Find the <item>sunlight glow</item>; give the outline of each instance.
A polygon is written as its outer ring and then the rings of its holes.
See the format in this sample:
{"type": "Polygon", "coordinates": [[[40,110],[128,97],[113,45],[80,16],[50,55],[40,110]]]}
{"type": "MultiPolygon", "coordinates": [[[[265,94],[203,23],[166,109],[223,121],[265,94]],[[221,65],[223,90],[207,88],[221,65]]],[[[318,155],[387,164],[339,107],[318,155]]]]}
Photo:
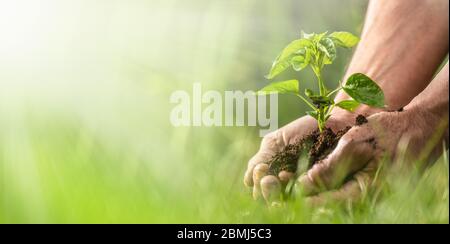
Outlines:
{"type": "Polygon", "coordinates": [[[45,36],[49,29],[50,20],[49,16],[51,3],[47,0],[40,1],[26,0],[0,0],[0,54],[12,58],[36,51],[45,40],[45,36]]]}

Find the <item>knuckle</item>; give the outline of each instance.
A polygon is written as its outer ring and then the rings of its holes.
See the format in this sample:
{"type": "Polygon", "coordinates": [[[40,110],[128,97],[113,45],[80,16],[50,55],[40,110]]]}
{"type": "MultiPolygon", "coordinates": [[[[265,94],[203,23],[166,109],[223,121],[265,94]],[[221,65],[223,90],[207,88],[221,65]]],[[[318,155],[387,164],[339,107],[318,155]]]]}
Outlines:
{"type": "Polygon", "coordinates": [[[261,180],[261,186],[267,189],[269,189],[276,188],[280,186],[280,183],[277,177],[272,175],[270,175],[263,177],[261,180]]]}
{"type": "Polygon", "coordinates": [[[274,132],[271,132],[264,136],[262,140],[262,144],[268,144],[275,143],[277,135],[275,130],[274,132]]]}
{"type": "Polygon", "coordinates": [[[264,151],[259,150],[248,162],[248,169],[254,169],[255,166],[265,161],[268,156],[268,154],[264,151]]]}
{"type": "Polygon", "coordinates": [[[261,164],[256,165],[254,171],[257,172],[265,172],[263,173],[267,172],[267,171],[269,167],[268,165],[264,163],[259,163],[261,164]]]}
{"type": "Polygon", "coordinates": [[[261,143],[261,148],[264,148],[272,150],[278,150],[280,147],[281,149],[282,139],[281,133],[278,129],[277,131],[272,132],[264,136],[261,143]]]}
{"type": "Polygon", "coordinates": [[[346,145],[349,144],[355,140],[358,136],[364,129],[362,126],[354,126],[346,133],[341,137],[340,141],[344,144],[346,145]]]}
{"type": "Polygon", "coordinates": [[[269,168],[267,164],[262,163],[257,165],[256,165],[253,171],[253,179],[255,182],[259,182],[266,174],[269,168]]]}

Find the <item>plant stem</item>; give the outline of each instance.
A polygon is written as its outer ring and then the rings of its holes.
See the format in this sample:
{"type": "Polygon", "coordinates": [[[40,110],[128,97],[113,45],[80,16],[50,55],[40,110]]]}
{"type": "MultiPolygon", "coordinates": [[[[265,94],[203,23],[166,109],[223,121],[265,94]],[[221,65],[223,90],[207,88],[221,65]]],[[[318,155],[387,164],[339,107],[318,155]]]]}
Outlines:
{"type": "Polygon", "coordinates": [[[319,73],[318,77],[319,83],[321,87],[321,90],[322,94],[320,95],[326,96],[327,90],[323,81],[322,78],[321,74],[319,73]]]}
{"type": "Polygon", "coordinates": [[[335,104],[331,105],[333,106],[328,107],[326,114],[325,112],[325,117],[329,116],[330,115],[332,111],[335,106],[335,104]]]}
{"type": "Polygon", "coordinates": [[[312,104],[304,97],[299,94],[296,94],[296,96],[298,96],[300,98],[309,106],[314,110],[317,111],[317,108],[312,104]]]}
{"type": "Polygon", "coordinates": [[[321,96],[325,96],[326,94],[326,89],[323,80],[321,76],[321,69],[318,67],[312,67],[314,74],[315,74],[318,81],[319,87],[319,93],[321,96]]]}
{"type": "MultiPolygon", "coordinates": [[[[326,96],[327,91],[325,87],[324,83],[321,76],[321,67],[315,65],[311,67],[318,81],[319,88],[319,92],[320,96],[326,96]]],[[[325,108],[321,106],[317,109],[316,110],[318,114],[317,119],[319,131],[322,133],[325,127],[325,108]]]]}
{"type": "Polygon", "coordinates": [[[329,97],[335,93],[341,90],[342,88],[342,86],[340,86],[326,95],[329,97]]]}
{"type": "Polygon", "coordinates": [[[322,133],[324,128],[323,129],[324,125],[323,127],[323,122],[321,117],[321,113],[319,111],[318,120],[317,118],[319,132],[322,133]]]}

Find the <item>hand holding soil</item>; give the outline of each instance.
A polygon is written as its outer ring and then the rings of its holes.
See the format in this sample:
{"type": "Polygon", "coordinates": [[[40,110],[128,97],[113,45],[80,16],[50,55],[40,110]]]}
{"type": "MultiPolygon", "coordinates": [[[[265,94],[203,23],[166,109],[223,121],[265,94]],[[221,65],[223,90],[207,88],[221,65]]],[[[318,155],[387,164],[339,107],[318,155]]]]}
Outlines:
{"type": "Polygon", "coordinates": [[[336,93],[325,88],[321,73],[324,64],[331,64],[336,55],[335,48],[343,44],[347,47],[354,46],[356,39],[347,33],[303,34],[302,39],[293,42],[276,58],[268,78],[272,78],[289,67],[299,71],[310,65],[318,79],[319,94],[305,89],[306,98],[299,93],[299,82],[292,80],[274,83],[262,89],[262,92],[292,93],[298,96],[314,110],[307,113],[313,117],[306,116],[297,120],[264,138],[259,151],[250,161],[245,176],[245,184],[253,187],[253,196],[258,199],[261,195],[268,201],[278,201],[290,179],[301,176],[294,182],[313,203],[322,202],[326,196],[336,200],[357,199],[364,188],[370,188],[375,173],[380,167],[381,158],[386,159],[388,166],[404,147],[412,160],[405,159],[403,164],[413,165],[414,161],[433,161],[435,153],[443,150],[442,141],[448,147],[448,94],[449,88],[448,63],[433,80],[433,77],[448,54],[448,1],[397,0],[399,1],[370,1],[361,38],[343,80],[344,84],[339,83],[338,89],[343,88],[345,92],[339,91],[334,99],[327,99],[336,93]],[[381,90],[384,95],[384,106],[375,102],[381,97],[381,90]],[[357,113],[365,115],[367,121],[362,117],[355,121],[357,113]],[[383,112],[372,110],[370,107],[382,107],[383,112]],[[298,160],[302,154],[306,155],[307,160],[298,160]],[[340,109],[354,111],[356,116],[351,114],[340,109]],[[416,33],[428,33],[420,36],[416,33]],[[346,126],[352,126],[347,132],[346,126]],[[308,98],[314,102],[309,103],[308,98]]]}
{"type": "MultiPolygon", "coordinates": [[[[430,142],[433,136],[443,137],[439,128],[441,120],[426,111],[422,111],[416,107],[402,112],[380,112],[369,117],[367,123],[360,126],[355,126],[342,137],[334,151],[328,157],[314,165],[308,172],[300,177],[296,183],[304,195],[311,196],[308,200],[314,205],[323,203],[327,200],[338,201],[357,201],[364,191],[373,187],[373,179],[382,162],[396,162],[395,156],[408,156],[407,160],[401,160],[411,163],[420,158],[422,151],[430,142]],[[399,148],[404,146],[407,148],[399,148]]],[[[432,154],[427,156],[428,161],[434,161],[442,151],[442,143],[435,143],[432,154]]],[[[386,165],[388,168],[393,165],[386,165]]]]}
{"type": "MultiPolygon", "coordinates": [[[[280,129],[265,136],[262,141],[260,148],[257,154],[250,159],[247,170],[245,174],[244,181],[245,185],[249,186],[253,186],[253,197],[257,199],[264,195],[269,200],[271,191],[266,189],[272,188],[281,192],[290,180],[294,177],[294,173],[297,167],[298,153],[299,151],[295,144],[318,130],[317,121],[313,118],[309,116],[304,116],[280,129]],[[269,174],[277,176],[275,177],[266,177],[269,173],[269,168],[272,172],[274,168],[269,167],[269,161],[276,157],[281,157],[283,155],[283,160],[290,162],[286,164],[282,163],[288,168],[278,170],[269,174]],[[286,153],[286,147],[291,148],[292,153],[286,153]],[[295,166],[290,166],[293,161],[295,162],[295,166]]],[[[327,127],[337,132],[352,125],[354,118],[350,116],[343,117],[337,116],[332,116],[327,122],[327,127]]]]}
{"type": "Polygon", "coordinates": [[[448,63],[429,86],[403,109],[391,112],[378,112],[366,118],[359,116],[355,119],[351,116],[332,116],[327,125],[331,130],[331,139],[341,138],[336,146],[332,140],[327,140],[326,148],[335,150],[321,150],[318,157],[312,158],[313,152],[318,152],[311,149],[323,146],[318,140],[312,143],[306,151],[299,150],[304,145],[300,143],[311,137],[316,133],[317,127],[313,118],[305,116],[264,138],[259,152],[250,160],[245,177],[245,184],[253,187],[253,196],[258,199],[261,195],[269,202],[279,201],[286,185],[289,181],[298,175],[297,166],[291,166],[294,161],[296,165],[300,154],[306,152],[313,167],[297,178],[295,184],[304,196],[308,196],[308,201],[313,204],[321,204],[329,200],[337,201],[358,200],[364,191],[374,186],[373,179],[382,162],[396,162],[395,158],[402,152],[401,156],[409,156],[403,162],[412,162],[416,160],[423,160],[427,162],[433,162],[443,149],[441,141],[446,140],[448,146],[448,63]],[[343,135],[339,135],[338,131],[345,131],[351,123],[356,124],[343,135]]]}

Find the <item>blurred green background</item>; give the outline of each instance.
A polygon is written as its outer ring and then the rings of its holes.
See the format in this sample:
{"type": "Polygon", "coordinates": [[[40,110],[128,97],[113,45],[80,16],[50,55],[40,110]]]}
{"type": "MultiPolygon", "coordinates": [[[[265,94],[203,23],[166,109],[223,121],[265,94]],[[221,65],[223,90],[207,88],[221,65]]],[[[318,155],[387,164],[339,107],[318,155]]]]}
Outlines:
{"type": "MultiPolygon", "coordinates": [[[[263,78],[276,55],[287,43],[300,36],[300,30],[315,32],[342,30],[360,34],[367,1],[355,0],[128,0],[25,0],[5,1],[0,2],[0,223],[65,223],[69,222],[108,223],[124,222],[131,223],[280,223],[429,222],[448,223],[448,160],[444,157],[423,177],[411,176],[391,181],[384,197],[353,206],[306,209],[299,200],[279,209],[268,209],[262,202],[254,202],[249,191],[241,183],[248,159],[257,151],[260,140],[257,127],[173,127],[169,121],[169,114],[174,105],[169,103],[169,96],[175,89],[191,91],[193,82],[201,82],[204,90],[255,90],[269,83],[263,78]]],[[[295,98],[282,96],[279,100],[279,121],[280,127],[304,114],[303,104],[295,98]]],[[[341,78],[352,52],[340,49],[335,65],[327,67],[324,78],[331,83],[341,78]]],[[[306,73],[299,80],[313,79],[306,73]]],[[[282,76],[290,78],[298,74],[288,73],[282,76]]]]}

